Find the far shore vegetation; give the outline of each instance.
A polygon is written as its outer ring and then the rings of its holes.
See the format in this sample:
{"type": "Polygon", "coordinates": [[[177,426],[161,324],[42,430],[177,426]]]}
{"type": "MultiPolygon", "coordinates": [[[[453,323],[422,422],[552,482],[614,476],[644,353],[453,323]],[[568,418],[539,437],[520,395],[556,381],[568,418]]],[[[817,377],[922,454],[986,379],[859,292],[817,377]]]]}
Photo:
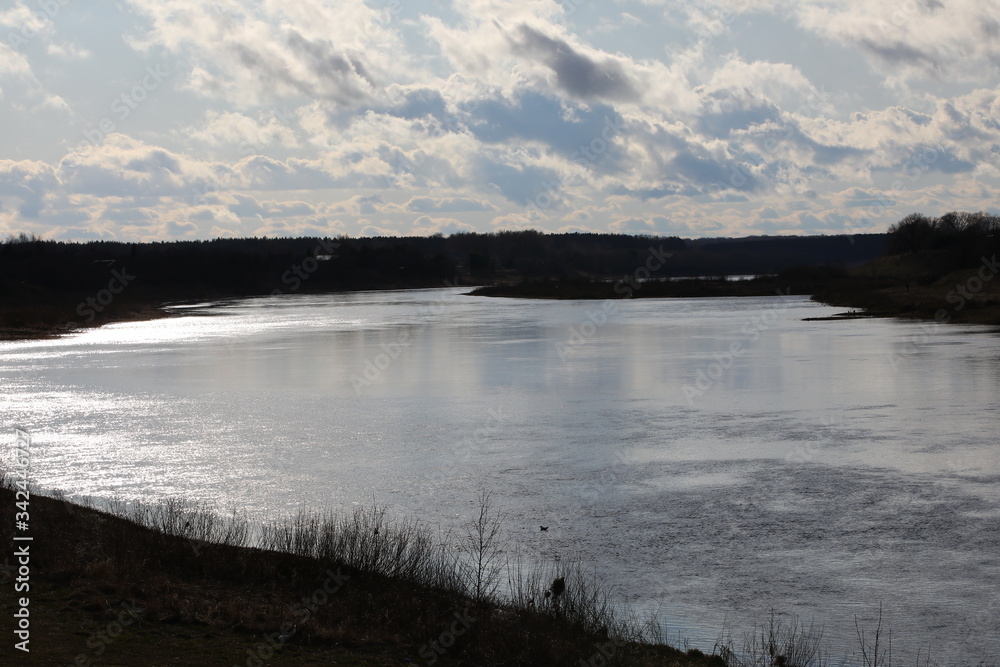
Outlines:
{"type": "Polygon", "coordinates": [[[875,234],[835,237],[759,237],[743,239],[693,239],[605,234],[545,234],[529,230],[397,238],[254,238],[138,243],[107,241],[72,243],[44,240],[23,234],[0,244],[0,339],[50,336],[116,321],[145,319],[166,316],[165,303],[210,301],[227,298],[349,291],[529,283],[552,280],[603,280],[631,274],[654,254],[664,258],[655,277],[734,274],[773,274],[788,266],[856,265],[883,255],[885,235],[875,234]]]}
{"type": "MultiPolygon", "coordinates": [[[[0,474],[0,495],[6,508],[14,507],[16,491],[30,498],[32,536],[30,566],[30,653],[16,652],[8,641],[1,651],[6,665],[248,665],[397,665],[578,667],[582,666],[771,667],[891,667],[891,634],[880,621],[856,621],[858,646],[851,656],[827,657],[822,628],[775,612],[736,639],[724,628],[714,646],[690,647],[679,637],[672,646],[656,617],[640,618],[620,603],[598,574],[580,562],[531,563],[505,537],[506,515],[487,491],[475,498],[465,532],[443,535],[418,521],[391,518],[377,504],[344,512],[303,511],[288,520],[252,521],[237,508],[223,513],[213,506],[174,498],[155,503],[112,501],[101,505],[69,500],[59,492],[43,494],[11,476],[0,474]]],[[[19,602],[8,594],[0,597],[0,612],[10,621],[19,602]]],[[[12,548],[15,522],[0,521],[0,542],[12,548]]],[[[0,572],[3,587],[12,588],[17,568],[0,572]]],[[[924,649],[913,666],[937,665],[924,649]]]]}
{"type": "Polygon", "coordinates": [[[73,243],[50,241],[23,234],[0,243],[0,339],[47,337],[109,322],[148,319],[170,315],[163,305],[243,297],[348,291],[468,286],[474,295],[554,299],[635,298],[808,295],[821,302],[847,308],[844,317],[875,316],[911,317],[947,322],[1000,324],[1000,281],[993,280],[1000,243],[1000,217],[985,213],[950,212],[935,218],[913,213],[896,223],[885,234],[691,239],[594,233],[544,234],[533,230],[423,237],[335,238],[256,238],[140,243],[104,241],[73,243]]]}
{"type": "Polygon", "coordinates": [[[832,319],[855,317],[900,317],[926,319],[941,323],[1000,324],[1000,286],[998,258],[1000,254],[1000,217],[982,213],[952,213],[933,218],[914,213],[893,225],[885,236],[885,252],[880,256],[852,266],[845,263],[803,264],[786,267],[772,274],[741,277],[729,275],[708,275],[679,278],[657,276],[640,264],[631,274],[597,279],[579,276],[491,284],[474,289],[471,294],[483,296],[560,299],[588,299],[741,296],[810,295],[815,301],[851,309],[832,319]]]}

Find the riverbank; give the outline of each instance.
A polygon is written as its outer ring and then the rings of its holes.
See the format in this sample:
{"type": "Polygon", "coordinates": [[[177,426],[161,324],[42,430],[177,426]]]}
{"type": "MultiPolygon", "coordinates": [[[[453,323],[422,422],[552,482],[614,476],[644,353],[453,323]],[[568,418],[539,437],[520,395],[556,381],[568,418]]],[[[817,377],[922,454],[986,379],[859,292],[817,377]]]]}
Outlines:
{"type": "MultiPolygon", "coordinates": [[[[938,274],[918,257],[879,259],[849,273],[825,268],[802,268],[750,279],[698,278],[659,280],[545,280],[479,286],[468,293],[474,296],[536,299],[593,300],[632,298],[695,298],[806,295],[821,303],[851,309],[838,319],[865,317],[895,317],[970,324],[1000,325],[1000,280],[994,280],[997,266],[989,261],[978,267],[938,274]]],[[[32,300],[27,298],[0,300],[0,340],[51,338],[84,328],[101,326],[115,322],[140,321],[172,316],[165,303],[259,296],[255,293],[205,292],[194,294],[135,295],[129,300],[118,298],[99,310],[47,294],[32,300]]],[[[334,293],[366,290],[421,289],[440,285],[385,284],[376,286],[353,286],[321,293],[334,293]]]]}
{"type": "Polygon", "coordinates": [[[941,277],[919,280],[895,279],[887,281],[882,278],[858,276],[852,284],[831,284],[820,289],[811,297],[816,301],[830,305],[847,307],[862,311],[866,316],[895,317],[933,321],[939,323],[956,323],[1000,326],[1000,279],[994,279],[996,275],[980,268],[949,272],[941,277]]]}
{"type": "MultiPolygon", "coordinates": [[[[391,524],[375,509],[332,524],[317,515],[289,526],[273,525],[262,534],[269,547],[252,546],[247,523],[234,516],[230,521],[186,503],[112,509],[112,514],[53,498],[30,495],[30,519],[30,542],[14,542],[13,521],[4,521],[0,533],[8,555],[28,544],[29,562],[21,573],[8,557],[0,578],[11,589],[19,574],[27,585],[30,654],[13,648],[14,640],[5,642],[3,664],[20,665],[329,665],[501,665],[576,666],[580,664],[724,666],[720,659],[637,641],[638,626],[614,619],[600,591],[571,566],[560,572],[560,582],[525,578],[521,601],[502,602],[491,594],[472,595],[448,555],[426,541],[416,525],[391,524]]],[[[0,605],[11,638],[22,601],[5,594],[0,605]]],[[[2,490],[3,507],[14,507],[14,489],[8,482],[2,490]]]]}
{"type": "MultiPolygon", "coordinates": [[[[0,569],[0,585],[20,594],[0,596],[0,612],[9,624],[0,664],[90,667],[98,665],[205,665],[222,667],[280,665],[399,665],[567,667],[763,667],[767,665],[810,667],[882,664],[848,657],[832,663],[822,652],[823,628],[775,613],[744,634],[741,648],[726,631],[708,655],[697,649],[668,646],[659,625],[638,619],[612,601],[612,591],[577,563],[555,563],[528,569],[492,536],[503,517],[485,498],[466,535],[433,536],[421,523],[389,520],[379,507],[358,508],[349,514],[302,512],[288,521],[253,523],[235,510],[219,514],[211,507],[173,498],[158,504],[109,502],[105,511],[53,496],[19,493],[17,510],[26,512],[25,525],[0,522],[0,542],[8,555],[0,569]],[[465,543],[464,560],[454,559],[455,542],[465,543]],[[495,585],[504,580],[511,590],[501,595],[495,585]]],[[[878,616],[875,627],[860,626],[869,656],[887,632],[878,616]]],[[[16,484],[0,470],[0,501],[14,513],[16,484]]],[[[925,657],[916,667],[939,667],[925,657]]]]}
{"type": "MultiPolygon", "coordinates": [[[[71,302],[57,294],[47,293],[35,298],[25,296],[15,299],[0,300],[0,341],[55,338],[72,332],[119,322],[147,321],[184,314],[170,310],[169,306],[180,304],[266,296],[268,293],[199,289],[145,293],[138,289],[127,295],[111,300],[105,305],[83,302],[71,302]]],[[[435,282],[428,284],[421,283],[379,284],[349,284],[337,289],[317,290],[301,290],[303,294],[328,294],[367,291],[385,291],[445,287],[444,283],[435,282]]]]}
{"type": "Polygon", "coordinates": [[[475,289],[469,294],[478,296],[538,299],[597,300],[635,298],[696,298],[807,295],[819,303],[847,308],[851,311],[830,320],[869,317],[896,317],[970,324],[1000,325],[1000,279],[995,280],[988,266],[952,271],[942,276],[930,276],[902,271],[895,265],[877,261],[850,273],[826,274],[819,270],[791,270],[772,276],[740,280],[717,278],[698,278],[631,283],[626,280],[610,281],[542,281],[491,285],[475,289]]]}
{"type": "Polygon", "coordinates": [[[161,305],[156,303],[124,303],[95,314],[92,319],[81,318],[77,320],[67,319],[67,313],[73,313],[75,309],[62,305],[31,305],[0,303],[0,340],[17,340],[54,338],[86,328],[97,327],[116,322],[145,321],[167,317],[172,314],[161,305]]]}

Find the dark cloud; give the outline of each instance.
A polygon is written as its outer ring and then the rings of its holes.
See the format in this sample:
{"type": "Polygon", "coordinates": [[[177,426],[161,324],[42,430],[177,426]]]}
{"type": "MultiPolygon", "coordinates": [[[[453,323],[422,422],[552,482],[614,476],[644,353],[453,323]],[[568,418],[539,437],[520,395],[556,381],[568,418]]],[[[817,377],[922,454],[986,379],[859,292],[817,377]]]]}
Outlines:
{"type": "Polygon", "coordinates": [[[328,41],[310,40],[297,31],[289,29],[284,34],[284,48],[234,40],[225,44],[223,48],[245,71],[250,72],[263,89],[273,94],[292,91],[307,97],[326,100],[342,106],[355,105],[367,99],[374,80],[361,58],[339,51],[328,41]]]}
{"type": "Polygon", "coordinates": [[[309,40],[296,31],[288,31],[286,38],[287,45],[308,67],[317,80],[324,84],[317,88],[312,82],[299,80],[290,77],[288,82],[297,87],[302,93],[314,96],[318,95],[341,104],[354,104],[368,97],[368,90],[375,82],[360,58],[337,52],[329,42],[309,40]]]}
{"type": "Polygon", "coordinates": [[[431,88],[422,88],[420,89],[406,91],[404,98],[401,102],[385,110],[387,114],[406,119],[415,119],[429,116],[437,119],[443,123],[446,116],[446,102],[439,91],[431,88]]]}
{"type": "Polygon", "coordinates": [[[701,115],[698,120],[698,130],[707,136],[722,138],[728,137],[733,130],[741,130],[769,122],[781,122],[781,111],[769,100],[758,98],[742,99],[732,96],[725,96],[721,93],[713,93],[703,102],[701,115]]]}
{"type": "Polygon", "coordinates": [[[788,141],[812,151],[815,165],[827,165],[834,164],[853,157],[861,156],[868,152],[863,149],[840,145],[825,144],[817,141],[808,136],[796,125],[789,125],[777,131],[780,140],[788,141]]]}
{"type": "Polygon", "coordinates": [[[904,174],[913,175],[926,171],[934,171],[947,174],[952,174],[972,171],[976,165],[971,162],[957,157],[953,151],[942,147],[923,144],[919,144],[912,147],[911,156],[904,166],[904,174]]]}
{"type": "Polygon", "coordinates": [[[939,69],[940,63],[934,57],[914,45],[898,40],[882,43],[870,38],[862,38],[857,41],[861,48],[891,65],[897,65],[911,67],[919,65],[932,70],[939,69]]]}
{"type": "Polygon", "coordinates": [[[688,181],[706,191],[733,187],[743,190],[752,190],[757,188],[759,184],[756,178],[746,165],[735,163],[725,164],[703,154],[689,146],[679,151],[668,164],[668,168],[680,179],[688,181]]]}
{"type": "Polygon", "coordinates": [[[603,99],[617,101],[634,101],[640,97],[634,84],[618,62],[608,59],[600,63],[576,51],[566,41],[550,37],[522,23],[517,30],[519,39],[514,41],[514,47],[539,58],[555,72],[557,85],[565,92],[582,100],[603,99]]]}
{"type": "Polygon", "coordinates": [[[604,173],[622,168],[624,154],[619,141],[625,130],[621,116],[612,106],[601,104],[590,105],[586,108],[569,108],[557,99],[531,91],[525,91],[517,100],[498,98],[479,100],[469,123],[469,129],[478,140],[491,144],[499,144],[530,140],[546,144],[562,156],[581,163],[596,171],[604,173]]]}
{"type": "Polygon", "coordinates": [[[701,143],[699,137],[686,128],[647,124],[635,129],[643,134],[641,143],[655,171],[655,179],[660,182],[658,189],[676,188],[679,194],[694,195],[728,189],[756,190],[764,185],[756,174],[759,161],[751,155],[742,160],[733,155],[718,156],[701,143]]]}

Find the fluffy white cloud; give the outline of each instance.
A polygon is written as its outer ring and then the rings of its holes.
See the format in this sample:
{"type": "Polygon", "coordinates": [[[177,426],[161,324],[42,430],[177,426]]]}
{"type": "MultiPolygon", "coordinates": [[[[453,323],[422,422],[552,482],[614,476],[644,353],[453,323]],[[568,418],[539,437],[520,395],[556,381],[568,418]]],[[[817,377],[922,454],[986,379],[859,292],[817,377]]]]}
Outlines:
{"type": "Polygon", "coordinates": [[[392,32],[382,27],[380,14],[359,0],[331,4],[312,0],[284,3],[271,0],[258,3],[219,0],[208,5],[197,0],[128,0],[149,22],[149,27],[131,41],[141,51],[161,47],[191,68],[190,88],[203,95],[251,105],[263,101],[288,98],[317,99],[343,106],[356,106],[377,95],[393,62],[389,54],[400,47],[392,32]]]}
{"type": "Polygon", "coordinates": [[[284,112],[260,113],[255,118],[238,112],[220,112],[212,110],[207,113],[203,121],[186,133],[190,137],[215,146],[223,145],[236,146],[243,152],[256,152],[264,147],[275,144],[294,148],[299,146],[295,133],[291,125],[294,119],[284,112]]]}
{"type": "Polygon", "coordinates": [[[991,74],[995,77],[1000,67],[1000,4],[995,0],[908,0],[897,3],[887,3],[874,0],[850,0],[836,5],[815,2],[801,3],[796,10],[800,24],[807,29],[860,49],[896,80],[905,80],[917,77],[930,77],[938,79],[960,79],[978,82],[991,74]]]}

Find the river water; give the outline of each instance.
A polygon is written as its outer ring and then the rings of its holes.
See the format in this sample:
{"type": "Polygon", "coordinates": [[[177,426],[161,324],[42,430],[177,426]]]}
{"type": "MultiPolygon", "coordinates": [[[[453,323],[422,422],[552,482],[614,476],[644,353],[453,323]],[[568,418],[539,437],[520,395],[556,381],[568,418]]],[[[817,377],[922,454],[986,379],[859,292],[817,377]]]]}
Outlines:
{"type": "Polygon", "coordinates": [[[507,537],[530,560],[581,559],[636,610],[659,610],[671,637],[708,650],[727,626],[737,636],[773,611],[823,625],[828,652],[838,660],[856,649],[855,618],[869,626],[881,603],[898,664],[909,664],[919,648],[944,664],[992,662],[1000,652],[1000,451],[996,397],[1000,394],[1000,339],[991,328],[875,319],[805,321],[841,311],[796,297],[637,300],[602,302],[476,298],[451,289],[286,296],[177,307],[171,319],[111,325],[55,340],[0,343],[0,410],[12,443],[17,425],[33,436],[33,478],[42,487],[100,499],[182,497],[244,507],[252,516],[285,516],[301,508],[345,508],[374,501],[438,529],[462,529],[482,488],[508,513],[507,537]]]}

